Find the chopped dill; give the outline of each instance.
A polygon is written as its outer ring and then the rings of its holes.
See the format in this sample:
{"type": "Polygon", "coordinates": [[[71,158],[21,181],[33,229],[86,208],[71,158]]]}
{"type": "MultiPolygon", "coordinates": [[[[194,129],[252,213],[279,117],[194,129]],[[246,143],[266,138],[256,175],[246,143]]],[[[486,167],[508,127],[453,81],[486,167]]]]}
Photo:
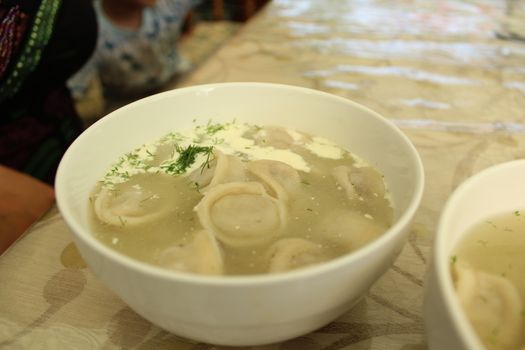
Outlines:
{"type": "Polygon", "coordinates": [[[161,138],[160,142],[161,144],[164,143],[171,141],[176,142],[180,142],[184,140],[186,138],[177,132],[170,132],[161,138]]]}
{"type": "Polygon", "coordinates": [[[457,256],[455,255],[451,257],[451,263],[454,264],[457,262],[457,256]]]}
{"type": "Polygon", "coordinates": [[[517,211],[514,211],[514,215],[517,216],[521,216],[521,214],[519,210],[515,210],[517,211]]]}
{"type": "Polygon", "coordinates": [[[206,133],[210,135],[214,135],[215,134],[219,131],[224,129],[225,127],[224,125],[219,123],[215,124],[212,124],[211,121],[208,121],[208,123],[206,126],[206,133]]]}
{"type": "Polygon", "coordinates": [[[199,193],[201,188],[199,183],[197,182],[193,182],[191,185],[191,187],[198,191],[199,193]]]}
{"type": "Polygon", "coordinates": [[[215,137],[212,139],[212,143],[215,145],[219,144],[223,144],[225,142],[224,138],[219,138],[215,137]]]}
{"type": "Polygon", "coordinates": [[[310,183],[308,181],[304,180],[302,180],[301,183],[305,185],[310,185],[310,183]]]}
{"type": "Polygon", "coordinates": [[[199,146],[192,144],[185,148],[175,145],[175,149],[179,154],[178,158],[174,161],[167,164],[163,164],[159,166],[168,174],[177,175],[184,174],[191,165],[195,162],[196,158],[199,153],[206,155],[206,159],[201,166],[201,173],[206,167],[210,167],[209,163],[213,154],[213,146],[199,146]]]}
{"type": "Polygon", "coordinates": [[[310,208],[306,208],[306,210],[311,212],[314,210],[310,208]]]}
{"type": "Polygon", "coordinates": [[[138,155],[130,152],[131,153],[126,153],[125,156],[129,161],[133,161],[138,159],[138,155]]]}
{"type": "Polygon", "coordinates": [[[210,163],[211,159],[210,159],[213,155],[212,150],[213,152],[213,146],[210,146],[208,151],[205,152],[206,156],[206,159],[201,166],[201,175],[206,168],[210,169],[210,163]]]}

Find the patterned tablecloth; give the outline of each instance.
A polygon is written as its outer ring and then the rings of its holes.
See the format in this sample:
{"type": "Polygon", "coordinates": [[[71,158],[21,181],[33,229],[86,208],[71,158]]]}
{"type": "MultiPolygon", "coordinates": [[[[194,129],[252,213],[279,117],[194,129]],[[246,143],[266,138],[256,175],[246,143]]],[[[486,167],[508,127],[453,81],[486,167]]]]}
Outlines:
{"type": "MultiPolygon", "coordinates": [[[[291,84],[313,88],[340,95],[372,108],[396,123],[408,136],[421,154],[425,166],[426,188],[422,204],[416,216],[407,245],[390,270],[373,286],[365,299],[343,317],[312,333],[281,344],[257,347],[257,350],[292,349],[396,349],[413,350],[426,348],[422,309],[424,278],[430,254],[433,235],[440,211],[452,190],[469,176],[493,164],[525,157],[525,45],[523,33],[525,7],[521,1],[485,0],[455,1],[395,0],[274,0],[231,40],[181,84],[185,86],[206,83],[236,81],[259,81],[291,84]]],[[[54,208],[0,259],[0,349],[185,349],[200,350],[225,348],[189,341],[172,335],[145,321],[95,279],[78,254],[60,214],[54,208]]]]}

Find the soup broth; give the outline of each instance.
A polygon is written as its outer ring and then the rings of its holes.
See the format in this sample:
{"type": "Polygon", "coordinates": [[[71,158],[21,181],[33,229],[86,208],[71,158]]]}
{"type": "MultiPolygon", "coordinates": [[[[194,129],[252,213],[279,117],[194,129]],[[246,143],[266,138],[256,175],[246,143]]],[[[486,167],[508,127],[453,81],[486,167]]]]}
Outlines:
{"type": "Polygon", "coordinates": [[[491,218],[473,227],[456,248],[456,252],[452,259],[452,272],[457,293],[461,304],[475,330],[487,349],[496,350],[518,350],[525,349],[525,210],[517,210],[513,212],[491,218]]]}
{"type": "Polygon", "coordinates": [[[355,155],[328,140],[293,130],[232,122],[224,124],[197,125],[193,130],[168,134],[159,140],[142,146],[120,158],[101,180],[91,195],[91,224],[96,237],[107,245],[126,255],[160,267],[192,273],[238,275],[279,272],[323,262],[355,250],[381,235],[391,225],[393,212],[383,177],[373,168],[355,155]]]}

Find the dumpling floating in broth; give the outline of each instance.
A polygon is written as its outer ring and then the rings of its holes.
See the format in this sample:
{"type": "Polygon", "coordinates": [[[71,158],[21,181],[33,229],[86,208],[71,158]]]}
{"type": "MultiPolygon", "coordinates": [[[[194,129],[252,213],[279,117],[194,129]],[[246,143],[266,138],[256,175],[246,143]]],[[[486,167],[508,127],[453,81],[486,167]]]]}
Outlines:
{"type": "Polygon", "coordinates": [[[281,235],[286,225],[287,213],[283,202],[268,195],[262,184],[255,182],[233,182],[226,184],[218,185],[209,190],[195,208],[201,225],[215,234],[219,240],[225,244],[236,246],[251,245],[266,242],[275,237],[281,235]]]}
{"type": "Polygon", "coordinates": [[[261,128],[254,134],[254,138],[255,144],[262,146],[270,146],[275,148],[284,149],[289,149],[294,143],[294,139],[292,135],[283,128],[269,126],[261,128]]]}
{"type": "Polygon", "coordinates": [[[516,210],[512,212],[494,216],[472,227],[456,247],[456,253],[451,259],[451,274],[459,302],[467,318],[478,336],[488,350],[520,350],[525,349],[525,211],[516,210]]]}
{"type": "Polygon", "coordinates": [[[282,162],[271,160],[256,160],[248,163],[247,166],[248,170],[255,176],[259,178],[269,189],[270,194],[281,200],[287,201],[290,195],[292,195],[299,190],[301,178],[297,171],[292,167],[282,162]]]}
{"type": "Polygon", "coordinates": [[[168,248],[163,251],[158,259],[159,265],[174,270],[209,275],[221,275],[223,272],[223,262],[222,253],[213,235],[209,232],[203,230],[196,233],[192,240],[188,243],[183,245],[176,245],[168,248]]]}
{"type": "Polygon", "coordinates": [[[332,141],[294,130],[273,126],[261,126],[239,123],[214,124],[210,122],[179,133],[172,132],[119,158],[93,191],[91,208],[93,232],[99,240],[121,253],[160,267],[179,272],[213,275],[278,273],[322,263],[358,249],[386,231],[391,223],[392,209],[387,187],[378,171],[332,141]]]}
{"type": "Polygon", "coordinates": [[[383,197],[385,194],[385,185],[381,176],[375,171],[368,167],[342,166],[338,166],[333,169],[332,173],[338,183],[344,188],[349,199],[354,200],[356,199],[369,198],[373,196],[378,197],[383,197]]]}
{"type": "Polygon", "coordinates": [[[454,282],[459,300],[473,326],[479,334],[486,334],[488,342],[497,343],[503,348],[517,348],[521,343],[524,337],[525,327],[525,318],[522,314],[523,310],[523,305],[516,287],[507,279],[501,276],[494,275],[456,264],[453,270],[454,282]]]}
{"type": "Polygon", "coordinates": [[[195,170],[191,173],[189,175],[190,180],[204,190],[220,184],[238,181],[244,181],[246,178],[246,167],[239,158],[231,155],[226,155],[219,151],[214,151],[213,158],[206,166],[195,170]]]}
{"type": "Polygon", "coordinates": [[[327,214],[322,220],[319,229],[321,235],[332,242],[336,242],[350,250],[354,250],[359,248],[379,237],[387,228],[387,227],[376,221],[358,212],[347,210],[339,210],[327,214]]]}
{"type": "Polygon", "coordinates": [[[157,186],[145,186],[137,184],[131,186],[124,191],[118,191],[104,186],[93,199],[93,207],[96,215],[100,221],[109,225],[118,226],[126,225],[131,226],[147,224],[159,219],[167,214],[169,210],[171,201],[163,197],[157,186]]]}
{"type": "Polygon", "coordinates": [[[286,238],[277,241],[270,247],[267,253],[269,256],[269,272],[279,272],[291,270],[297,268],[319,263],[328,259],[324,256],[323,251],[320,246],[312,241],[300,238],[286,238]]]}

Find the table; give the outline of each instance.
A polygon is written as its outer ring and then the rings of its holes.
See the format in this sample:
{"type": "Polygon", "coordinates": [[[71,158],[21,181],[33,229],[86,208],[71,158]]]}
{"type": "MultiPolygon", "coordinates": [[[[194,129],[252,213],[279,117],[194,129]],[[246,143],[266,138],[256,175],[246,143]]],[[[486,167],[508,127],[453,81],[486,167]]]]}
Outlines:
{"type": "MultiPolygon", "coordinates": [[[[440,212],[451,191],[469,176],[493,164],[525,157],[525,31],[520,23],[525,7],[521,1],[479,0],[462,1],[454,0],[430,1],[416,0],[383,1],[376,0],[273,0],[230,41],[178,86],[235,81],[259,81],[291,84],[322,90],[348,98],[372,108],[397,124],[415,145],[425,164],[426,190],[405,248],[390,270],[373,286],[365,299],[343,317],[312,333],[281,344],[256,347],[255,350],[426,349],[422,309],[424,278],[430,257],[433,235],[440,212]]],[[[226,348],[197,343],[174,336],[145,321],[96,280],[79,256],[61,216],[54,208],[29,230],[0,260],[0,349],[181,349],[202,350],[226,348]]]]}

